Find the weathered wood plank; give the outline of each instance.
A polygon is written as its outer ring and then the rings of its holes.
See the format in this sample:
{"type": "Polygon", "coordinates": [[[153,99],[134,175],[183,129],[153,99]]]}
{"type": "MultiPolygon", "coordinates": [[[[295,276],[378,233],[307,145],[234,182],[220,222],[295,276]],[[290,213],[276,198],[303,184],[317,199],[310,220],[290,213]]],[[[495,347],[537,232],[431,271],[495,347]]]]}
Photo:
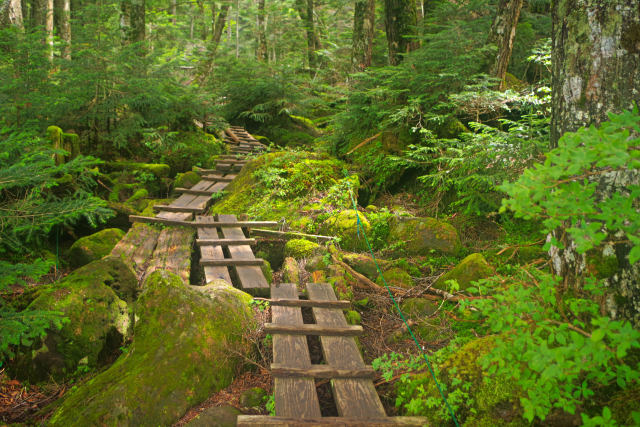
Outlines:
{"type": "Polygon", "coordinates": [[[251,259],[238,259],[228,258],[220,260],[221,259],[215,259],[203,258],[200,260],[200,264],[206,266],[232,266],[236,267],[243,266],[262,266],[265,260],[257,258],[251,259]]]}
{"type": "MultiPolygon", "coordinates": [[[[236,264],[236,272],[239,280],[244,291],[256,296],[265,296],[269,294],[269,285],[260,266],[251,265],[245,266],[241,264],[236,264]]],[[[254,261],[255,257],[249,245],[240,245],[236,246],[230,246],[228,249],[233,260],[241,260],[254,261]]],[[[234,228],[225,228],[221,230],[225,238],[234,239],[241,239],[246,238],[241,228],[238,227],[234,228]]],[[[219,215],[217,219],[221,222],[231,222],[236,221],[235,215],[219,215]]]]}
{"type": "MultiPolygon", "coordinates": [[[[336,379],[331,381],[335,402],[340,416],[345,417],[362,418],[366,417],[381,418],[386,416],[384,409],[372,381],[363,379],[336,379]]],[[[350,338],[334,336],[321,336],[320,339],[325,360],[327,364],[337,369],[363,369],[365,365],[354,339],[350,338]]],[[[345,318],[341,310],[324,308],[313,308],[312,311],[318,327],[341,328],[348,326],[345,318]]],[[[310,300],[337,300],[334,292],[329,284],[308,284],[307,288],[310,300]]]]}
{"type": "Polygon", "coordinates": [[[267,301],[273,306],[278,306],[301,307],[313,307],[330,308],[347,309],[351,308],[351,302],[346,300],[334,301],[328,301],[306,300],[295,299],[281,300],[272,299],[267,301]]]}
{"type": "Polygon", "coordinates": [[[192,195],[200,195],[209,196],[213,195],[216,191],[206,190],[197,190],[179,187],[178,187],[174,189],[175,192],[192,195]]]}
{"type": "Polygon", "coordinates": [[[178,212],[182,212],[201,213],[206,209],[202,207],[177,206],[169,205],[154,205],[153,208],[155,211],[178,212]]]}
{"type": "MultiPolygon", "coordinates": [[[[227,281],[230,285],[232,282],[229,270],[227,267],[219,266],[204,266],[205,282],[209,283],[217,279],[221,279],[227,281]]],[[[225,259],[222,246],[216,245],[214,246],[203,246],[200,248],[201,254],[201,258],[218,259],[225,259]]],[[[197,227],[198,238],[203,239],[219,239],[217,228],[209,228],[197,227]]],[[[213,217],[202,217],[200,216],[196,219],[201,222],[209,221],[213,221],[213,217]]]]}
{"type": "MultiPolygon", "coordinates": [[[[299,419],[310,418],[317,418],[321,416],[320,408],[314,380],[310,378],[279,378],[274,378],[275,409],[276,415],[284,417],[294,417],[299,419]]],[[[282,335],[274,335],[273,340],[273,351],[274,363],[294,368],[306,369],[312,367],[306,338],[302,336],[282,335]]],[[[303,325],[301,309],[290,307],[272,307],[272,320],[275,324],[298,325],[303,325]]],[[[297,298],[297,290],[295,284],[281,284],[271,288],[271,295],[276,298],[287,299],[297,298]]]]}
{"type": "Polygon", "coordinates": [[[380,427],[403,426],[429,426],[427,419],[422,417],[398,417],[376,418],[352,418],[330,417],[307,418],[302,419],[291,417],[255,415],[240,415],[237,419],[237,426],[302,426],[307,425],[312,426],[329,426],[360,427],[380,427]]]}
{"type": "Polygon", "coordinates": [[[160,229],[144,224],[134,224],[112,250],[110,255],[121,259],[135,271],[138,279],[141,279],[143,274],[155,248],[160,233],[160,229]]]}
{"type": "Polygon", "coordinates": [[[272,376],[287,377],[307,377],[328,379],[343,378],[358,378],[373,379],[376,374],[371,365],[361,369],[336,369],[328,365],[313,365],[309,368],[291,368],[285,365],[277,364],[271,364],[270,369],[272,376]]]}
{"type": "Polygon", "coordinates": [[[250,233],[258,236],[271,237],[294,239],[303,238],[311,241],[322,242],[326,242],[336,240],[336,237],[319,235],[315,235],[297,232],[287,232],[272,230],[267,230],[257,229],[253,228],[250,233]]]}
{"type": "Polygon", "coordinates": [[[212,239],[196,239],[196,246],[206,246],[215,245],[226,246],[249,245],[254,245],[257,243],[255,239],[248,238],[240,239],[233,239],[217,238],[212,239]]]}
{"type": "Polygon", "coordinates": [[[208,228],[221,228],[244,227],[258,227],[271,226],[276,227],[279,223],[272,221],[239,221],[234,223],[214,221],[215,222],[204,222],[181,220],[177,220],[161,217],[159,215],[156,217],[148,217],[144,216],[130,215],[128,219],[132,222],[153,223],[159,223],[168,225],[185,226],[208,228]]]}
{"type": "Polygon", "coordinates": [[[362,327],[358,325],[348,325],[336,327],[314,324],[308,324],[297,326],[279,325],[272,323],[265,323],[264,328],[265,332],[273,334],[311,335],[320,336],[343,337],[349,337],[361,335],[363,331],[362,327]]]}
{"type": "MultiPolygon", "coordinates": [[[[191,260],[191,251],[195,234],[193,229],[185,227],[177,227],[173,228],[166,228],[161,231],[158,238],[157,244],[145,273],[145,277],[157,270],[168,270],[181,277],[183,281],[187,284],[189,283],[191,260]]],[[[186,214],[172,213],[165,213],[169,215],[181,216],[186,214]]]]}

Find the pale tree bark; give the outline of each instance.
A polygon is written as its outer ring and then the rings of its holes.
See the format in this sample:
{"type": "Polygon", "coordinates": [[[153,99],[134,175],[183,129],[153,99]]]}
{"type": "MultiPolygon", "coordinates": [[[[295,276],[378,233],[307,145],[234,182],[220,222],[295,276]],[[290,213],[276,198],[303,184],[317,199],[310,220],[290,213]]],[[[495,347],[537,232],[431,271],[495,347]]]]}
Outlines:
{"type": "Polygon", "coordinates": [[[45,32],[46,30],[46,43],[48,46],[49,51],[48,52],[49,60],[53,62],[54,42],[54,0],[47,0],[46,5],[45,32]]]}
{"type": "Polygon", "coordinates": [[[236,5],[235,3],[236,8],[235,21],[235,50],[236,58],[239,58],[239,47],[240,19],[240,9],[239,0],[236,0],[236,5]]]}
{"type": "Polygon", "coordinates": [[[497,53],[494,61],[489,70],[489,74],[496,77],[500,80],[499,89],[503,90],[507,71],[512,52],[518,22],[523,3],[523,0],[500,0],[496,16],[491,27],[487,43],[497,46],[497,53]]]}
{"type": "Polygon", "coordinates": [[[71,14],[71,7],[70,0],[55,0],[55,16],[59,35],[63,43],[62,54],[63,59],[67,60],[71,59],[71,26],[70,22],[71,14]]]}
{"type": "Polygon", "coordinates": [[[257,30],[257,43],[256,56],[258,60],[264,62],[268,61],[268,48],[267,44],[266,31],[265,0],[258,0],[257,30]]]}
{"type": "Polygon", "coordinates": [[[14,26],[22,30],[24,27],[21,0],[4,0],[0,2],[0,27],[14,26]]]}
{"type": "Polygon", "coordinates": [[[410,36],[415,35],[415,28],[417,24],[417,12],[415,0],[385,0],[385,26],[388,45],[389,64],[394,65],[398,65],[402,60],[402,55],[407,53],[414,49],[416,45],[415,41],[410,40],[410,36]]]}
{"type": "MultiPolygon", "coordinates": [[[[607,119],[607,113],[630,109],[635,101],[640,106],[640,6],[637,0],[610,0],[605,2],[597,0],[556,0],[553,5],[552,52],[552,101],[551,148],[555,148],[562,134],[590,124],[598,125],[607,119]]],[[[577,253],[575,243],[569,240],[562,231],[558,230],[555,235],[565,248],[551,247],[552,271],[563,278],[565,288],[579,288],[591,265],[591,257],[614,256],[618,266],[617,272],[605,280],[609,288],[606,305],[611,317],[625,317],[640,325],[640,262],[630,266],[627,255],[631,247],[622,244],[606,246],[586,255],[577,253]]],[[[603,175],[598,181],[597,197],[601,199],[610,197],[614,192],[628,195],[628,186],[640,184],[640,172],[621,169],[603,175]]]]}
{"type": "Polygon", "coordinates": [[[375,27],[375,0],[356,0],[354,11],[353,44],[352,47],[352,67],[353,71],[363,71],[371,65],[372,55],[372,50],[375,27]]]}
{"type": "Polygon", "coordinates": [[[146,24],[145,0],[121,0],[121,27],[123,34],[124,43],[126,44],[142,42],[145,40],[146,34],[145,28],[146,24]]]}

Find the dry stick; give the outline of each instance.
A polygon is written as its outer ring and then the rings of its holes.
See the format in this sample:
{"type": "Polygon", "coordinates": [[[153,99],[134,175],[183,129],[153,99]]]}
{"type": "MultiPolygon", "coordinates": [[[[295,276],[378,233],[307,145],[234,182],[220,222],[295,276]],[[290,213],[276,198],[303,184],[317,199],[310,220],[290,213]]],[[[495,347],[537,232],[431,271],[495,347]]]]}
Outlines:
{"type": "Polygon", "coordinates": [[[346,155],[348,155],[352,153],[358,149],[365,145],[369,142],[376,139],[377,138],[381,135],[381,133],[377,133],[377,134],[371,137],[366,139],[360,143],[355,147],[353,149],[346,153],[346,155]]]}
{"type": "Polygon", "coordinates": [[[331,254],[332,259],[346,270],[350,274],[362,285],[361,288],[370,289],[375,291],[379,293],[385,293],[386,291],[385,289],[369,279],[365,276],[359,273],[352,268],[341,260],[335,255],[331,254]]]}
{"type": "Polygon", "coordinates": [[[226,130],[225,128],[225,133],[235,142],[239,144],[240,142],[240,140],[233,131],[229,128],[227,128],[226,130]]]}

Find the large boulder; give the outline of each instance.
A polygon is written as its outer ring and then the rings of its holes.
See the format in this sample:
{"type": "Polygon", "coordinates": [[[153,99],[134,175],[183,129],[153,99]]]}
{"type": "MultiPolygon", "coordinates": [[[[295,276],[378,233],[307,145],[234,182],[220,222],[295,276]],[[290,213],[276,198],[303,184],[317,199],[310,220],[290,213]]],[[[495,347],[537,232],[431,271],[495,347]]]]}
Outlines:
{"type": "Polygon", "coordinates": [[[59,311],[69,320],[60,330],[48,332],[45,338],[29,348],[19,352],[12,366],[16,377],[33,381],[44,380],[51,376],[57,379],[65,378],[74,373],[80,364],[93,368],[102,365],[122,343],[124,337],[129,335],[132,315],[125,300],[131,298],[131,294],[137,286],[137,280],[132,270],[120,260],[109,257],[89,264],[77,270],[44,291],[28,306],[29,310],[59,311]]]}
{"type": "Polygon", "coordinates": [[[83,237],[75,241],[69,250],[68,255],[69,262],[72,267],[77,268],[108,255],[111,251],[124,235],[124,231],[117,228],[108,228],[88,236],[83,237]]]}
{"type": "MultiPolygon", "coordinates": [[[[372,257],[364,254],[349,253],[342,256],[342,260],[356,271],[361,274],[374,281],[379,275],[378,269],[372,257]]],[[[378,265],[382,271],[386,271],[391,267],[391,263],[385,260],[376,259],[378,265]]]]}
{"type": "Polygon", "coordinates": [[[197,184],[201,179],[200,175],[193,171],[189,171],[182,173],[178,173],[175,178],[174,185],[175,188],[190,188],[197,184]]]}
{"type": "Polygon", "coordinates": [[[304,239],[293,239],[288,241],[285,245],[284,249],[284,253],[286,257],[292,257],[296,259],[301,259],[308,258],[320,251],[320,245],[314,242],[304,239]]]}
{"type": "Polygon", "coordinates": [[[446,282],[450,280],[454,280],[458,283],[460,290],[464,290],[471,286],[472,282],[489,277],[495,273],[492,268],[488,263],[482,254],[474,253],[463,259],[457,266],[437,279],[433,286],[434,287],[442,290],[446,290],[447,286],[446,282]]]}
{"type": "Polygon", "coordinates": [[[189,288],[178,276],[159,269],[146,279],[143,292],[136,303],[136,321],[132,346],[111,367],[70,393],[48,422],[50,426],[81,426],[90,425],[113,426],[153,426],[173,424],[190,408],[231,383],[235,368],[240,361],[238,355],[248,351],[248,346],[243,339],[243,334],[251,321],[250,296],[221,283],[207,289],[207,295],[189,288]]]}
{"type": "Polygon", "coordinates": [[[394,217],[390,223],[390,230],[388,240],[388,244],[393,244],[404,243],[401,250],[408,255],[427,255],[433,251],[437,253],[448,254],[455,254],[461,249],[461,244],[459,236],[455,228],[447,222],[432,218],[406,217],[394,217]]]}
{"type": "Polygon", "coordinates": [[[323,222],[320,226],[319,233],[340,238],[340,245],[343,249],[352,251],[359,250],[366,250],[366,245],[362,231],[359,232],[357,223],[359,218],[362,229],[366,234],[370,235],[371,226],[365,214],[352,209],[350,210],[345,210],[335,213],[323,222]]]}
{"type": "Polygon", "coordinates": [[[411,277],[406,271],[400,268],[394,267],[384,272],[383,275],[378,276],[376,283],[381,286],[384,286],[385,282],[388,286],[408,289],[413,287],[414,285],[413,279],[411,277]]]}

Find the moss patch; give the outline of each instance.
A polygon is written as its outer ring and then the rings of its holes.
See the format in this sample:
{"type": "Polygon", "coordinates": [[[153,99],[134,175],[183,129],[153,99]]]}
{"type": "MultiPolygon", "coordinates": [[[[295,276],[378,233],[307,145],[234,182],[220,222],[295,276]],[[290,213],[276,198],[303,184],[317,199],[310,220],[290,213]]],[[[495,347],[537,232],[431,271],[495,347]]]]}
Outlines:
{"type": "Polygon", "coordinates": [[[460,238],[455,228],[446,222],[432,218],[396,217],[391,220],[388,244],[391,245],[401,242],[405,242],[402,251],[409,255],[427,255],[431,252],[437,252],[445,254],[457,254],[461,248],[460,238]]]}
{"type": "Polygon", "coordinates": [[[288,241],[285,245],[284,252],[286,257],[292,257],[296,259],[302,259],[310,257],[317,251],[319,250],[320,246],[319,244],[303,239],[293,239],[288,241]]]}
{"type": "Polygon", "coordinates": [[[470,255],[465,258],[455,267],[450,271],[440,277],[433,285],[436,288],[443,290],[447,290],[447,286],[446,282],[449,280],[456,280],[461,290],[464,290],[471,286],[471,282],[492,276],[494,272],[490,265],[487,262],[482,254],[476,253],[470,255]]]}
{"type": "MultiPolygon", "coordinates": [[[[410,275],[404,270],[400,268],[395,267],[388,270],[383,273],[384,278],[387,284],[392,287],[398,287],[407,289],[413,287],[414,283],[410,275]]],[[[377,284],[381,286],[385,286],[381,276],[379,276],[376,281],[377,284]]]]}
{"type": "Polygon", "coordinates": [[[188,171],[184,173],[178,173],[175,178],[174,185],[175,188],[191,188],[201,180],[201,177],[196,172],[188,171]]]}
{"type": "Polygon", "coordinates": [[[125,234],[122,230],[115,228],[109,228],[79,239],[73,244],[69,250],[68,255],[69,262],[72,267],[76,268],[89,263],[89,262],[97,260],[109,254],[113,248],[125,234]]]}
{"type": "Polygon", "coordinates": [[[151,426],[170,425],[180,418],[190,407],[197,404],[230,383],[238,360],[226,349],[233,348],[241,352],[248,351],[242,340],[242,334],[251,318],[250,295],[223,286],[207,296],[187,288],[179,277],[165,271],[156,271],[146,279],[144,292],[136,303],[136,312],[139,318],[135,326],[134,342],[128,352],[124,354],[108,369],[70,393],[48,423],[52,426],[116,425],[151,426]]]}
{"type": "Polygon", "coordinates": [[[358,232],[358,228],[357,221],[359,216],[360,224],[365,233],[369,234],[371,230],[371,226],[365,214],[351,209],[338,212],[334,214],[323,222],[320,227],[320,232],[327,235],[340,238],[340,246],[346,250],[363,250],[366,248],[364,239],[358,232]]]}

